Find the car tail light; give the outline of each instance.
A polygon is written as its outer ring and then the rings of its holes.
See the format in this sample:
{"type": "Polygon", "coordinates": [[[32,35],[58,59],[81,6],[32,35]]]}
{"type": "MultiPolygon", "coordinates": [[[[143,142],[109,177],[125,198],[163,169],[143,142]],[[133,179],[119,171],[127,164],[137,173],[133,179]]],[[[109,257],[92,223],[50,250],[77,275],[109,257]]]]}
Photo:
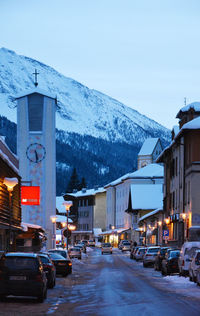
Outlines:
{"type": "Polygon", "coordinates": [[[184,266],[184,261],[183,259],[182,266],[184,266]]]}
{"type": "Polygon", "coordinates": [[[146,254],[146,258],[148,256],[152,256],[150,254],[146,254]]]}
{"type": "Polygon", "coordinates": [[[67,264],[70,266],[72,266],[72,263],[70,262],[67,264]]]}

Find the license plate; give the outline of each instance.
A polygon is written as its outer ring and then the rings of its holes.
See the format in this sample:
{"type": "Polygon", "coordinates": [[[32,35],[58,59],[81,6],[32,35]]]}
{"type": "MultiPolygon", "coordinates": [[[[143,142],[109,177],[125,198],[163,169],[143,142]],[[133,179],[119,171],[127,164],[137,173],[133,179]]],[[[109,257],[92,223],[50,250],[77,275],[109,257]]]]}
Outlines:
{"type": "Polygon", "coordinates": [[[63,266],[67,264],[63,263],[58,263],[58,265],[63,265],[63,266]]]}
{"type": "Polygon", "coordinates": [[[26,280],[26,276],[10,276],[9,279],[12,280],[26,280]]]}

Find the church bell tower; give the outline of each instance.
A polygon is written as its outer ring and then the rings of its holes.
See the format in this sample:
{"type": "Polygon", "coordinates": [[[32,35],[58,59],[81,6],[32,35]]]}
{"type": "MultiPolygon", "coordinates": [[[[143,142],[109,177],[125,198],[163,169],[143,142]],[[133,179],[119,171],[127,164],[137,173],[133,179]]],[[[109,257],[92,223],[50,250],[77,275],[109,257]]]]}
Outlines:
{"type": "Polygon", "coordinates": [[[22,205],[22,220],[26,223],[30,223],[42,226],[45,230],[47,235],[47,248],[51,248],[53,234],[52,225],[50,217],[56,213],[56,159],[55,136],[55,122],[56,96],[48,92],[38,89],[37,85],[37,72],[35,72],[35,88],[20,94],[17,98],[17,154],[19,158],[19,171],[23,181],[28,181],[32,182],[32,186],[36,186],[40,187],[40,205],[22,205]]]}

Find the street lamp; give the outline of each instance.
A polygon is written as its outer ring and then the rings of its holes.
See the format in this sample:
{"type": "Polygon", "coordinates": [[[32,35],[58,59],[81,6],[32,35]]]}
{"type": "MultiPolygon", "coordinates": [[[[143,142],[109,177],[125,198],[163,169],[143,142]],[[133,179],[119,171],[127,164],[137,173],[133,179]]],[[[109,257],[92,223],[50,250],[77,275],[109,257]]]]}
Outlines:
{"type": "Polygon", "coordinates": [[[65,206],[67,218],[67,232],[66,245],[67,251],[68,249],[68,217],[70,208],[72,205],[72,201],[66,201],[64,202],[63,203],[64,207],[65,206]]]}
{"type": "Polygon", "coordinates": [[[55,249],[56,247],[56,223],[57,217],[55,215],[51,215],[53,216],[50,216],[51,221],[53,225],[53,229],[52,242],[52,248],[55,249]]]}
{"type": "Polygon", "coordinates": [[[11,206],[12,200],[12,193],[14,188],[18,183],[18,179],[16,178],[9,178],[5,177],[3,182],[4,186],[5,184],[9,193],[9,252],[11,249],[11,243],[12,245],[11,236],[11,218],[12,210],[11,206]]]}

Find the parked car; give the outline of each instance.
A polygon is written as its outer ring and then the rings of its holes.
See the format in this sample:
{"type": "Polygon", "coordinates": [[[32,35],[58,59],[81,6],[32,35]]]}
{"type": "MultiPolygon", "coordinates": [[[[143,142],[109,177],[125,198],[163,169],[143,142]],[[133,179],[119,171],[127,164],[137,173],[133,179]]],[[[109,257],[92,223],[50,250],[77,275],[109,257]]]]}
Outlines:
{"type": "Polygon", "coordinates": [[[118,246],[118,247],[121,251],[123,243],[125,243],[129,240],[120,240],[120,242],[118,246]]]}
{"type": "Polygon", "coordinates": [[[191,261],[195,254],[196,250],[199,250],[200,248],[200,242],[185,242],[182,247],[180,252],[179,261],[178,259],[179,270],[179,274],[182,275],[188,275],[189,273],[189,266],[191,261]]]}
{"type": "Polygon", "coordinates": [[[108,253],[112,254],[112,248],[111,243],[102,243],[101,250],[102,256],[104,253],[108,253]]]}
{"type": "Polygon", "coordinates": [[[86,246],[82,243],[78,243],[80,244],[77,244],[73,247],[76,247],[80,249],[83,253],[86,253],[86,246]]]}
{"type": "Polygon", "coordinates": [[[134,256],[134,257],[136,261],[143,260],[143,258],[147,249],[148,248],[143,247],[139,247],[141,248],[138,248],[134,256]]]}
{"type": "Polygon", "coordinates": [[[8,295],[21,296],[33,296],[37,297],[39,302],[43,302],[47,295],[47,280],[45,271],[44,271],[42,263],[38,255],[33,253],[21,253],[18,252],[14,253],[7,253],[3,255],[0,260],[0,298],[2,299],[8,295]]]}
{"type": "Polygon", "coordinates": [[[135,259],[135,254],[140,247],[139,246],[133,247],[135,246],[131,247],[130,254],[130,259],[135,259]]]}
{"type": "Polygon", "coordinates": [[[52,261],[49,257],[48,255],[39,253],[38,255],[40,258],[42,262],[44,271],[46,272],[47,281],[47,285],[49,288],[53,288],[55,286],[56,282],[56,269],[52,261]]]}
{"type": "Polygon", "coordinates": [[[148,247],[146,252],[143,258],[143,266],[146,267],[149,265],[151,265],[155,263],[155,258],[160,248],[161,247],[155,246],[151,246],[153,247],[148,247]]]}
{"type": "Polygon", "coordinates": [[[121,247],[121,251],[123,252],[126,251],[130,251],[131,249],[131,243],[128,241],[127,241],[123,243],[121,247]]]}
{"type": "Polygon", "coordinates": [[[67,261],[70,268],[69,269],[69,274],[72,273],[72,263],[71,261],[67,250],[62,248],[58,248],[60,249],[51,249],[50,248],[49,253],[55,253],[59,254],[64,257],[67,261]]]}
{"type": "Polygon", "coordinates": [[[156,257],[155,258],[154,269],[160,271],[162,267],[162,260],[163,260],[168,249],[171,249],[168,247],[161,247],[158,252],[156,257]]]}
{"type": "Polygon", "coordinates": [[[81,243],[85,244],[85,246],[88,246],[88,240],[81,240],[81,243]]]}
{"type": "Polygon", "coordinates": [[[89,240],[88,242],[88,246],[91,247],[95,247],[95,241],[93,240],[89,240]]]}
{"type": "Polygon", "coordinates": [[[178,259],[180,254],[180,250],[171,250],[167,252],[166,251],[165,257],[162,261],[162,265],[161,269],[162,275],[170,275],[172,273],[178,273],[179,271],[178,263],[178,259]]]}
{"type": "Polygon", "coordinates": [[[72,272],[72,264],[71,260],[66,259],[62,256],[59,254],[55,252],[49,252],[50,257],[54,264],[56,268],[56,274],[63,274],[61,275],[66,276],[72,272]]]}
{"type": "Polygon", "coordinates": [[[199,269],[200,265],[200,250],[197,250],[195,253],[194,258],[193,256],[191,263],[190,261],[189,270],[189,277],[190,281],[196,282],[197,280],[197,270],[199,269]]]}
{"type": "Polygon", "coordinates": [[[82,257],[81,250],[80,248],[75,246],[75,247],[70,248],[68,252],[71,259],[72,258],[77,258],[81,260],[82,257]]]}

